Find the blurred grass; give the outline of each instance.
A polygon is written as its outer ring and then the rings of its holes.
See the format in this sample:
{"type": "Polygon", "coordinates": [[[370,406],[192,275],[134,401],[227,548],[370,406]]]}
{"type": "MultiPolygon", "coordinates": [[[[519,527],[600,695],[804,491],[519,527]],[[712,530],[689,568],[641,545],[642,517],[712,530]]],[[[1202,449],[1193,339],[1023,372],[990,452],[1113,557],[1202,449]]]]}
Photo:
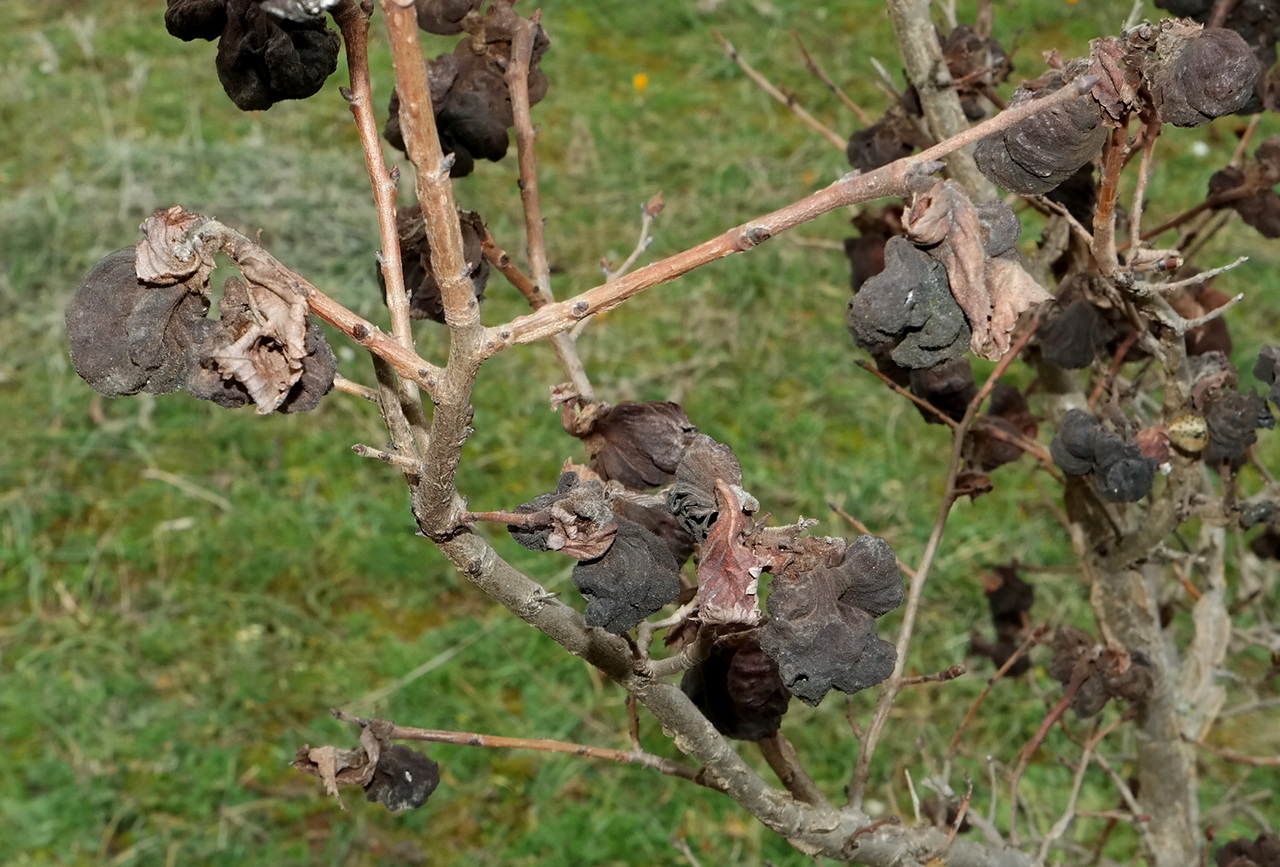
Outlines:
{"type": "MultiPolygon", "coordinates": [[[[347,795],[347,813],[287,767],[297,746],[352,739],[325,711],[340,704],[412,724],[624,746],[627,721],[620,691],[478,596],[414,531],[403,486],[391,469],[352,457],[347,445],[384,439],[369,408],[338,394],[305,419],[230,414],[180,395],[112,401],[95,398],[69,368],[60,313],[81,275],[106,252],[133,243],[142,217],[176,202],[262,236],[271,251],[363,314],[378,316],[371,250],[378,246],[362,163],[336,75],[317,98],[247,115],[232,108],[214,78],[212,44],[183,44],[164,35],[159,1],[17,5],[0,37],[0,126],[11,133],[0,163],[0,398],[6,411],[0,467],[0,863],[25,864],[685,864],[667,839],[684,836],[704,863],[807,863],[723,798],[644,771],[534,754],[433,747],[446,781],[426,809],[397,817],[347,795]],[[429,669],[373,706],[361,699],[422,666],[429,669]]],[[[621,260],[633,246],[639,206],[660,189],[667,203],[650,256],[661,257],[827,184],[847,169],[842,156],[754,88],[714,45],[712,27],[839,131],[855,123],[805,72],[783,30],[797,29],[813,54],[869,108],[878,105],[866,45],[892,70],[891,28],[872,0],[815,9],[795,1],[607,3],[546,5],[552,92],[537,109],[549,241],[562,297],[599,282],[599,259],[621,260]]],[[[750,488],[778,519],[826,515],[832,499],[890,540],[907,563],[917,559],[940,493],[950,439],[858,370],[844,326],[846,214],[832,214],[788,236],[643,295],[592,325],[580,347],[606,399],[680,399],[702,429],[736,448],[750,488]]],[[[913,669],[933,672],[963,659],[970,629],[987,623],[978,570],[1011,557],[1052,567],[1069,563],[1048,490],[1024,469],[1005,468],[996,495],[956,508],[921,618],[913,669]]],[[[579,454],[545,404],[558,372],[546,347],[525,347],[497,357],[483,370],[460,486],[478,508],[511,507],[552,486],[562,460],[579,454]]],[[[941,752],[987,669],[970,678],[913,692],[901,705],[877,762],[875,801],[909,813],[902,772],[941,752]]],[[[1090,37],[1117,27],[1109,3],[1019,4],[1000,14],[1005,45],[1017,29],[1020,74],[1038,74],[1042,49],[1082,54],[1090,37]]],[[[963,764],[981,781],[988,752],[1005,758],[1035,730],[1051,687],[1041,671],[1026,688],[998,689],[965,739],[963,764]]],[[[829,792],[841,791],[856,753],[838,696],[816,709],[793,705],[784,727],[829,792]]],[[[1189,206],[1233,143],[1219,130],[1168,134],[1171,171],[1152,187],[1152,217],[1189,206]]],[[[1276,248],[1243,231],[1221,244],[1223,257],[1246,247],[1256,263],[1233,279],[1269,301],[1232,317],[1240,361],[1277,330],[1276,248]]],[[[461,182],[461,204],[481,211],[513,255],[521,246],[513,159],[461,182]]],[[[1037,617],[1059,620],[1082,610],[1080,580],[1067,570],[1037,574],[1037,617]]],[[[495,539],[501,551],[553,588],[568,589],[567,568],[495,539]]],[[[1276,775],[1230,767],[1206,783],[1206,795],[1276,786],[1276,775]]],[[[1071,772],[1045,759],[1028,774],[1022,797],[1061,792],[1071,772]]],[[[523,301],[494,278],[484,316],[491,323],[521,312],[523,301]]],[[[375,89],[382,106],[391,88],[386,47],[375,42],[375,89]]],[[[1084,806],[1106,810],[1115,798],[1099,775],[1084,806]]],[[[342,348],[344,373],[368,382],[367,365],[342,348]]],[[[646,746],[672,752],[650,719],[643,720],[646,746]]],[[[440,332],[423,328],[423,352],[440,352],[440,332]]],[[[1133,835],[1120,828],[1112,855],[1122,859],[1133,835]]],[[[858,695],[851,704],[864,722],[874,696],[858,695]]],[[[849,535],[850,529],[825,519],[815,532],[849,535]]],[[[1076,837],[1087,842],[1099,823],[1080,822],[1076,837]]]]}

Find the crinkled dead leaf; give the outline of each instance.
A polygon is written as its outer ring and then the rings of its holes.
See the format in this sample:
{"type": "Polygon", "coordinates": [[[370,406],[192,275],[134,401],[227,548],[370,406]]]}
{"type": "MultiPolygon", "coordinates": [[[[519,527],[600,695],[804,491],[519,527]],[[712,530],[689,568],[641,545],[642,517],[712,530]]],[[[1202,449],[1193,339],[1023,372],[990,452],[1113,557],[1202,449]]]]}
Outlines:
{"type": "Polygon", "coordinates": [[[781,680],[776,663],[762,651],[756,631],[752,630],[717,639],[706,659],[686,672],[681,682],[681,688],[694,704],[721,734],[736,740],[757,741],[777,733],[791,697],[781,680]]]}
{"type": "MultiPolygon", "coordinates": [[[[978,210],[958,182],[948,180],[938,182],[915,199],[904,215],[904,224],[909,238],[945,267],[952,295],[965,314],[972,333],[970,346],[974,353],[989,360],[999,360],[1009,349],[1012,342],[1011,334],[1021,313],[1052,298],[1022,266],[1013,251],[990,257],[987,248],[992,233],[983,225],[978,210]]],[[[1008,221],[1000,220],[1002,229],[1008,221]]]]}
{"type": "Polygon", "coordinates": [[[699,587],[699,616],[704,624],[740,624],[750,626],[759,624],[761,616],[757,592],[760,575],[768,563],[745,546],[743,536],[748,529],[748,519],[742,508],[738,495],[722,480],[717,479],[715,485],[718,507],[718,516],[703,544],[697,571],[699,587]]]}
{"type": "Polygon", "coordinates": [[[225,378],[239,382],[256,405],[258,414],[270,413],[279,408],[303,373],[303,360],[307,355],[307,305],[300,295],[285,294],[255,283],[246,283],[233,278],[226,282],[219,325],[211,334],[203,352],[215,362],[218,372],[225,378]]]}
{"type": "Polygon", "coordinates": [[[561,552],[580,560],[593,560],[603,556],[613,542],[617,529],[613,513],[607,503],[603,484],[598,480],[580,481],[577,473],[565,472],[560,477],[555,491],[538,497],[518,507],[516,512],[531,515],[531,522],[520,526],[508,526],[509,533],[519,544],[532,550],[561,552]]]}
{"type": "Polygon", "coordinates": [[[185,211],[181,206],[176,206],[152,214],[140,226],[144,237],[136,245],[136,273],[139,280],[150,284],[162,286],[183,282],[190,285],[206,283],[215,265],[214,251],[206,250],[201,243],[190,241],[190,233],[206,220],[202,215],[185,211]]]}
{"type": "Polygon", "coordinates": [[[588,624],[615,634],[625,633],[649,616],[675,600],[680,593],[679,567],[666,545],[650,531],[624,519],[618,519],[616,535],[608,550],[598,559],[581,561],[573,568],[572,581],[587,602],[585,617],[588,624]]]}

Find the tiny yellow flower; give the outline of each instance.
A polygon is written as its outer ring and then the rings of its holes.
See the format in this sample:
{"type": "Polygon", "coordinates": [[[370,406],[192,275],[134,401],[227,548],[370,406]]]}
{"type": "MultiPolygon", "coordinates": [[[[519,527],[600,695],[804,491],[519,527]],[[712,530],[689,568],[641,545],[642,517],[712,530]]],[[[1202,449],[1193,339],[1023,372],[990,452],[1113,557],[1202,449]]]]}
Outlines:
{"type": "Polygon", "coordinates": [[[649,76],[644,73],[638,73],[633,76],[632,83],[637,93],[642,94],[646,91],[649,83],[649,76]]]}

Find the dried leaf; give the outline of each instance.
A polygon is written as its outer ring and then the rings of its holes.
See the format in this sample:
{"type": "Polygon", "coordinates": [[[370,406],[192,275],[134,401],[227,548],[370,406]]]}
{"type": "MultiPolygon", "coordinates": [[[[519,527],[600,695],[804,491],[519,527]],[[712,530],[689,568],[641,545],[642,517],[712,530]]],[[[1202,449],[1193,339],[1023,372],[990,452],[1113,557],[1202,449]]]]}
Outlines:
{"type": "Polygon", "coordinates": [[[605,404],[593,404],[576,412],[570,405],[564,409],[566,430],[583,440],[591,459],[591,468],[607,481],[617,481],[628,488],[640,490],[670,483],[689,443],[697,431],[678,404],[670,402],[645,402],[625,401],[611,407],[605,404]]]}
{"type": "Polygon", "coordinates": [[[791,697],[781,681],[776,663],[762,651],[757,634],[753,631],[717,640],[706,660],[686,672],[681,682],[681,689],[720,733],[730,738],[747,741],[757,741],[777,733],[791,697]]]}
{"type": "Polygon", "coordinates": [[[202,350],[206,357],[212,359],[218,372],[226,379],[238,382],[256,405],[258,414],[266,414],[280,408],[303,373],[303,361],[307,356],[307,305],[300,296],[280,293],[268,287],[231,278],[226,282],[218,327],[211,332],[202,350]]]}
{"type": "Polygon", "coordinates": [[[136,275],[139,280],[152,285],[166,286],[182,282],[191,286],[206,284],[215,265],[213,251],[206,250],[199,242],[193,243],[189,240],[191,233],[206,219],[201,215],[185,211],[180,205],[152,214],[141,225],[143,239],[136,244],[136,275]]]}
{"type": "Polygon", "coordinates": [[[625,633],[649,616],[672,602],[680,595],[679,566],[663,542],[651,532],[625,519],[617,519],[617,534],[605,554],[598,559],[580,561],[573,569],[572,580],[587,602],[585,617],[587,623],[615,634],[625,633]]]}
{"type": "Polygon", "coordinates": [[[438,764],[422,753],[401,744],[396,744],[383,752],[376,764],[372,777],[365,787],[367,800],[382,804],[392,812],[422,807],[441,782],[438,764]]]}
{"type": "Polygon", "coordinates": [[[703,544],[697,570],[699,589],[699,616],[704,624],[741,624],[753,627],[761,621],[757,590],[760,576],[767,563],[743,545],[743,534],[748,530],[747,517],[743,512],[738,495],[722,480],[716,479],[715,486],[719,514],[703,544]]]}
{"type": "Polygon", "coordinates": [[[268,109],[277,102],[289,99],[303,99],[316,94],[336,68],[341,40],[336,32],[328,30],[322,17],[300,21],[283,19],[269,13],[253,0],[228,0],[226,26],[219,41],[216,66],[219,79],[225,91],[238,108],[245,111],[268,109]]]}

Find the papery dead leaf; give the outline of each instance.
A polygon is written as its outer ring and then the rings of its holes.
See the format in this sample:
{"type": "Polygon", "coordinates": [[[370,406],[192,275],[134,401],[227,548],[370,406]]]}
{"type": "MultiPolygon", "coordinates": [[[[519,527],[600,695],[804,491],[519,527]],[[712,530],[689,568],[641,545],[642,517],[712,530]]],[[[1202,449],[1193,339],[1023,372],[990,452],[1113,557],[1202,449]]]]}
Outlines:
{"type": "Polygon", "coordinates": [[[287,297],[261,285],[230,279],[226,283],[219,327],[211,334],[204,353],[215,362],[219,373],[242,384],[256,405],[258,414],[270,413],[279,407],[303,373],[303,359],[308,353],[306,343],[307,330],[305,301],[299,296],[287,297]]]}
{"type": "Polygon", "coordinates": [[[723,480],[717,479],[715,485],[719,514],[704,543],[697,571],[699,586],[699,615],[703,623],[757,625],[761,618],[757,593],[759,577],[767,563],[743,545],[742,535],[749,527],[738,496],[723,480]]]}

